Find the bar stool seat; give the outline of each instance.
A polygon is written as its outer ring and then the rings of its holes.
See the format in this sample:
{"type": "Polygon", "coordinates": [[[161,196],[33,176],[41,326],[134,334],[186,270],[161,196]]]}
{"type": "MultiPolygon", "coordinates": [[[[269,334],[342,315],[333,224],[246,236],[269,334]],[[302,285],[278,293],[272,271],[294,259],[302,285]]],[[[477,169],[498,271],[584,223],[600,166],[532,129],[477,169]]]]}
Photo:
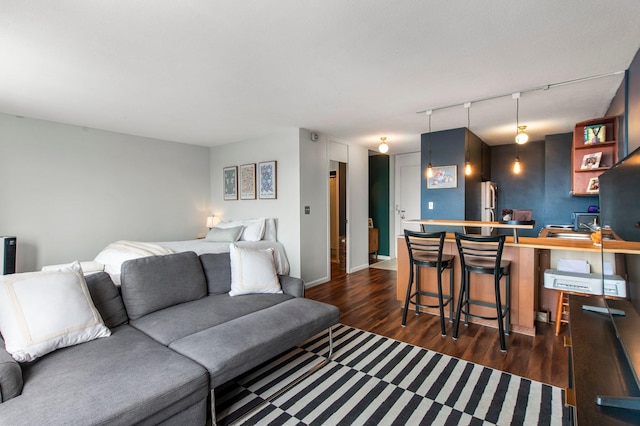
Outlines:
{"type": "Polygon", "coordinates": [[[449,317],[451,322],[453,318],[453,260],[455,256],[443,253],[444,241],[446,233],[442,232],[429,233],[406,230],[404,231],[409,257],[409,277],[402,321],[402,327],[406,326],[406,322],[409,305],[414,305],[416,315],[420,313],[420,308],[439,308],[440,314],[441,333],[444,337],[446,333],[444,314],[444,306],[449,305],[449,317]],[[424,267],[436,268],[438,293],[420,290],[420,270],[424,267]],[[442,283],[442,273],[445,269],[449,269],[449,289],[448,294],[443,294],[442,283]],[[429,305],[421,302],[420,296],[438,298],[438,305],[429,305]],[[415,291],[411,290],[415,281],[415,291]],[[415,270],[415,279],[414,281],[414,268],[415,270]]]}
{"type": "Polygon", "coordinates": [[[493,236],[475,236],[456,233],[455,235],[459,253],[461,266],[461,283],[453,334],[453,338],[457,339],[460,319],[460,315],[465,314],[465,325],[467,325],[469,316],[490,320],[498,320],[501,351],[506,351],[506,345],[505,334],[509,334],[510,314],[510,261],[501,259],[505,240],[505,235],[493,236]],[[470,299],[470,273],[494,275],[494,283],[495,303],[470,299]],[[496,317],[489,317],[470,313],[470,308],[472,304],[496,309],[496,317]],[[501,293],[500,284],[502,277],[506,277],[504,304],[501,293]]]}

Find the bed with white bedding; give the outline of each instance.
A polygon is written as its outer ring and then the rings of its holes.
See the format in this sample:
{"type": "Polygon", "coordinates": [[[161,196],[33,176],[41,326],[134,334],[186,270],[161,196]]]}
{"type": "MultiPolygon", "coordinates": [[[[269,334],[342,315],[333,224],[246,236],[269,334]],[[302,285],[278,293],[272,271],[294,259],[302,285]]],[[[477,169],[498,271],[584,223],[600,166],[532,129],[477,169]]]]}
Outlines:
{"type": "Polygon", "coordinates": [[[180,252],[192,251],[199,255],[206,253],[225,253],[230,251],[230,244],[235,244],[239,247],[260,250],[273,248],[276,271],[282,275],[288,275],[290,268],[283,245],[276,240],[275,219],[256,219],[247,221],[221,222],[216,228],[212,228],[204,239],[178,241],[156,242],[118,241],[110,244],[101,251],[92,262],[83,262],[83,268],[91,267],[95,270],[83,270],[87,273],[103,270],[108,273],[116,284],[120,284],[120,272],[122,263],[131,259],[156,255],[162,255],[180,252]]]}

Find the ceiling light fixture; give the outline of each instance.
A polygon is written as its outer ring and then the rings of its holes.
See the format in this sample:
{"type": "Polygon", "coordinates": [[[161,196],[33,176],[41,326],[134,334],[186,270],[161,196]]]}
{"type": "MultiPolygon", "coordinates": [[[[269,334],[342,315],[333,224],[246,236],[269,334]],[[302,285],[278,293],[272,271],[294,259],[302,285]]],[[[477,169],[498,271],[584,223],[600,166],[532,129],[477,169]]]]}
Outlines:
{"type": "Polygon", "coordinates": [[[512,97],[516,100],[516,124],[517,132],[515,138],[516,144],[525,144],[529,138],[527,134],[525,133],[526,125],[519,125],[519,100],[521,93],[513,93],[512,97]]]}
{"type": "Polygon", "coordinates": [[[426,173],[427,178],[431,178],[433,176],[433,172],[431,160],[431,156],[432,152],[431,147],[431,118],[432,112],[433,111],[430,110],[426,111],[427,116],[428,114],[429,120],[428,144],[429,154],[429,161],[426,173]]]}
{"type": "Polygon", "coordinates": [[[381,142],[378,148],[379,152],[384,154],[388,152],[389,148],[388,144],[386,142],[387,137],[381,137],[381,142]]]}
{"type": "Polygon", "coordinates": [[[463,104],[467,111],[467,130],[465,133],[465,175],[469,176],[472,172],[471,164],[470,159],[470,149],[468,139],[470,131],[470,114],[471,102],[463,104]]]}

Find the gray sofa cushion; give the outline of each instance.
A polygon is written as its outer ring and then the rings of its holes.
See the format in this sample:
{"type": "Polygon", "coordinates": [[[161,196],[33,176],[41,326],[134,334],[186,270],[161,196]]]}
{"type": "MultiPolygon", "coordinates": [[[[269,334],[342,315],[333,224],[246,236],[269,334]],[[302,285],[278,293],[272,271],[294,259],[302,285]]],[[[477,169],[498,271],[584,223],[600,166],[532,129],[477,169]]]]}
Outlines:
{"type": "Polygon", "coordinates": [[[194,301],[170,307],[144,316],[136,320],[131,320],[131,325],[139,329],[156,340],[166,345],[184,337],[218,325],[250,313],[271,307],[291,299],[293,296],[282,294],[266,294],[246,295],[231,297],[227,294],[222,295],[213,295],[194,301]]]}
{"type": "Polygon", "coordinates": [[[96,308],[99,312],[105,324],[109,328],[113,328],[127,323],[128,319],[126,311],[118,288],[116,287],[111,278],[105,271],[85,276],[86,283],[93,302],[96,308]]]}
{"type": "Polygon", "coordinates": [[[207,285],[204,273],[198,256],[193,252],[184,252],[170,255],[146,257],[125,261],[121,266],[121,286],[122,296],[128,315],[131,320],[139,318],[149,313],[174,305],[199,299],[207,295],[207,285]]]}
{"type": "Polygon", "coordinates": [[[23,380],[21,367],[13,358],[10,354],[5,351],[5,346],[4,341],[0,338],[0,402],[6,401],[17,396],[21,393],[23,386],[23,380]]]}
{"type": "Polygon", "coordinates": [[[200,260],[206,277],[209,294],[223,294],[228,293],[231,289],[231,274],[230,257],[229,253],[221,253],[217,254],[204,254],[200,255],[200,260]]]}
{"type": "MultiPolygon", "coordinates": [[[[23,366],[25,382],[23,394],[0,405],[0,425],[69,425],[160,423],[197,404],[206,410],[201,401],[206,400],[208,392],[208,379],[206,370],[199,365],[154,341],[143,333],[126,324],[114,329],[111,336],[86,343],[58,350],[45,356],[34,363],[23,366]]],[[[207,414],[205,410],[200,417],[207,414]]]]}
{"type": "Polygon", "coordinates": [[[169,347],[206,367],[210,375],[210,387],[214,388],[289,349],[333,325],[339,321],[339,311],[337,307],[319,302],[301,298],[293,298],[278,305],[249,314],[183,338],[170,344],[169,347]]]}

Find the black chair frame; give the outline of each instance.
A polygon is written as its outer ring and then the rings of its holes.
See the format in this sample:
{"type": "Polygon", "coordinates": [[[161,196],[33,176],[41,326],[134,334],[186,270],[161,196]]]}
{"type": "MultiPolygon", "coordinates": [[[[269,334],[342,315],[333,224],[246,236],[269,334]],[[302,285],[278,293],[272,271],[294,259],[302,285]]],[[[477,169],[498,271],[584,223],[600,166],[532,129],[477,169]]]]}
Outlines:
{"type": "Polygon", "coordinates": [[[420,314],[420,308],[439,308],[440,314],[441,333],[444,337],[446,333],[444,314],[444,307],[449,304],[449,321],[453,322],[453,262],[454,256],[442,254],[446,232],[440,232],[428,233],[411,231],[405,229],[404,233],[409,257],[409,277],[402,321],[402,327],[406,326],[406,322],[409,305],[415,305],[415,315],[420,314]],[[422,267],[429,267],[436,268],[438,293],[420,290],[420,271],[422,267]],[[449,269],[449,290],[448,295],[443,294],[442,281],[442,273],[445,269],[449,269]],[[438,298],[438,305],[430,305],[421,303],[420,296],[438,298]],[[415,291],[412,292],[415,271],[415,291]]]}
{"type": "Polygon", "coordinates": [[[474,236],[465,234],[455,233],[456,242],[459,254],[461,267],[461,283],[454,325],[453,338],[457,339],[460,319],[460,315],[465,314],[465,325],[468,325],[468,316],[489,320],[498,320],[501,351],[506,351],[506,343],[505,334],[509,335],[510,313],[510,262],[502,262],[502,256],[505,240],[505,235],[491,236],[474,236]],[[495,303],[469,299],[469,285],[470,273],[485,274],[490,274],[494,276],[495,303]],[[496,309],[496,317],[489,317],[470,313],[470,305],[477,305],[496,309]],[[501,295],[500,282],[502,277],[506,277],[504,303],[501,295]],[[477,243],[472,246],[466,243],[477,243]]]}

